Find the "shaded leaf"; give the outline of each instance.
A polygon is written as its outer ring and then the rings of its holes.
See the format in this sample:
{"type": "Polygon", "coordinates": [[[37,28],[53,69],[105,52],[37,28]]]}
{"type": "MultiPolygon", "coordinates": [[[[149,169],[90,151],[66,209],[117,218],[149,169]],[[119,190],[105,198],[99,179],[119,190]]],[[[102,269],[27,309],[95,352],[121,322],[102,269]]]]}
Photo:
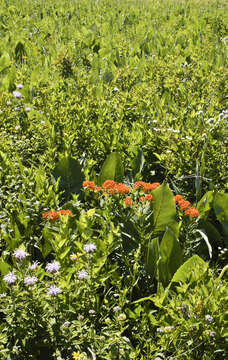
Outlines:
{"type": "Polygon", "coordinates": [[[101,185],[107,180],[115,180],[116,182],[120,182],[123,178],[124,174],[124,170],[121,158],[118,152],[113,152],[107,157],[102,167],[98,180],[99,185],[101,185]]]}

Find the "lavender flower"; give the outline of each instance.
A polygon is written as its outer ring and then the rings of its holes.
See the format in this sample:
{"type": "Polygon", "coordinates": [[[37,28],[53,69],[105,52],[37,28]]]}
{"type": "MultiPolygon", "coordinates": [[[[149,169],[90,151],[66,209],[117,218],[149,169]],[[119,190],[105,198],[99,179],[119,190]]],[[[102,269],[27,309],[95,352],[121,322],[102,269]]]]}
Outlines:
{"type": "Polygon", "coordinates": [[[210,323],[214,322],[213,321],[213,317],[211,315],[207,314],[205,317],[205,320],[210,323]]]}
{"type": "Polygon", "coordinates": [[[3,279],[8,285],[12,285],[16,282],[17,278],[15,274],[14,275],[14,271],[10,272],[6,275],[3,277],[3,279]]]}
{"type": "Polygon", "coordinates": [[[70,322],[69,321],[65,321],[62,326],[65,327],[69,327],[70,326],[70,322]]]}
{"type": "Polygon", "coordinates": [[[78,273],[78,277],[80,280],[87,279],[89,275],[88,274],[86,271],[79,271],[78,273]]]}
{"type": "Polygon", "coordinates": [[[40,263],[38,261],[34,261],[29,267],[30,270],[35,270],[38,266],[40,263]]]}
{"type": "Polygon", "coordinates": [[[6,102],[7,105],[11,105],[12,103],[10,100],[6,102]]]}
{"type": "Polygon", "coordinates": [[[14,251],[13,256],[18,260],[23,260],[30,254],[26,253],[23,249],[18,249],[14,251]]]}
{"type": "Polygon", "coordinates": [[[26,108],[25,106],[25,111],[28,112],[29,112],[31,111],[31,107],[27,106],[26,108]]]}
{"type": "Polygon", "coordinates": [[[50,273],[55,273],[59,271],[60,267],[60,266],[59,262],[58,262],[54,260],[52,262],[47,264],[45,268],[46,271],[50,273]]]}
{"type": "Polygon", "coordinates": [[[96,245],[92,243],[88,243],[84,245],[84,249],[87,253],[91,253],[95,251],[96,249],[96,245]]]}
{"type": "Polygon", "coordinates": [[[26,277],[24,281],[24,284],[27,285],[32,285],[36,284],[38,280],[37,277],[31,276],[33,277],[26,277]]]}
{"type": "Polygon", "coordinates": [[[13,96],[16,98],[21,98],[22,96],[22,94],[18,91],[13,91],[13,96]]]}
{"type": "Polygon", "coordinates": [[[21,84],[19,84],[15,86],[19,89],[23,88],[23,85],[21,84]]]}
{"type": "Polygon", "coordinates": [[[113,309],[114,312],[119,312],[121,309],[121,307],[119,306],[115,306],[113,309]]]}
{"type": "Polygon", "coordinates": [[[49,289],[48,290],[48,295],[52,296],[56,296],[62,292],[60,288],[55,285],[51,285],[49,289]]]}
{"type": "Polygon", "coordinates": [[[1,293],[0,296],[0,298],[3,298],[7,296],[5,293],[1,293]]]}

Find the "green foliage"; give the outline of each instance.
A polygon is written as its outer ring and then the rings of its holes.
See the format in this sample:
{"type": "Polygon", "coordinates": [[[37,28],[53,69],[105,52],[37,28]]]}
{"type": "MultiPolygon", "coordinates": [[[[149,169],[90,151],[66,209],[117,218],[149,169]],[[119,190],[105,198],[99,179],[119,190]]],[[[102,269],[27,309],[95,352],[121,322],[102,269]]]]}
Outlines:
{"type": "Polygon", "coordinates": [[[98,184],[101,185],[107,180],[114,180],[118,182],[121,182],[123,178],[124,174],[124,169],[121,160],[121,158],[118,152],[112,152],[106,159],[101,169],[100,176],[99,174],[98,180],[98,184]]]}

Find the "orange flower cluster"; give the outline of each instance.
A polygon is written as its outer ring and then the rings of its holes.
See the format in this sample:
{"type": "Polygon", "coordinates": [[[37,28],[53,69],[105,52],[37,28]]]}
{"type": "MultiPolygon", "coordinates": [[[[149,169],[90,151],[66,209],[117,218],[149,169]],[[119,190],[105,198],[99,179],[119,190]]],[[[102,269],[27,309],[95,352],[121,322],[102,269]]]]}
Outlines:
{"type": "Polygon", "coordinates": [[[199,211],[193,206],[190,205],[192,204],[188,201],[184,200],[182,196],[180,195],[173,196],[177,205],[178,204],[181,210],[184,211],[184,212],[186,216],[190,216],[191,218],[195,218],[199,216],[199,211]]]}
{"type": "Polygon", "coordinates": [[[93,181],[84,181],[83,183],[83,187],[84,187],[90,190],[96,191],[100,191],[101,189],[100,187],[96,185],[93,181]]]}
{"type": "Polygon", "coordinates": [[[148,201],[151,202],[154,200],[153,196],[150,194],[146,194],[145,196],[141,196],[139,199],[140,202],[148,201]]]}
{"type": "Polygon", "coordinates": [[[141,189],[145,192],[153,191],[154,190],[161,185],[159,184],[161,183],[156,182],[151,184],[152,183],[147,183],[142,181],[138,181],[134,183],[134,188],[137,189],[141,189]]]}
{"type": "Polygon", "coordinates": [[[47,220],[53,221],[57,220],[59,217],[59,215],[67,216],[72,217],[72,212],[69,210],[62,210],[58,211],[48,211],[43,213],[42,215],[42,219],[44,220],[49,219],[47,220]]]}
{"type": "Polygon", "coordinates": [[[126,197],[124,201],[126,207],[131,207],[133,203],[133,201],[130,197],[126,197]]]}

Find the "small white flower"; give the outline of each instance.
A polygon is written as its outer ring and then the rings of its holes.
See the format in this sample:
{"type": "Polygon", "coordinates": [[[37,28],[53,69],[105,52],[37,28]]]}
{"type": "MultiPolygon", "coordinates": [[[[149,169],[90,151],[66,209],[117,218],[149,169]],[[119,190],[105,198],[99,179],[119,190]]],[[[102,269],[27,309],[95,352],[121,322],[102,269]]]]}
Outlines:
{"type": "Polygon", "coordinates": [[[59,271],[60,267],[60,266],[59,262],[53,260],[52,262],[47,264],[45,268],[46,271],[50,273],[55,273],[59,271]]]}
{"type": "Polygon", "coordinates": [[[207,314],[206,316],[205,314],[205,320],[210,323],[214,322],[213,321],[213,317],[211,315],[207,314]]]}
{"type": "Polygon", "coordinates": [[[80,280],[87,279],[89,275],[88,274],[86,271],[79,271],[78,273],[78,277],[80,280]]]}
{"type": "Polygon", "coordinates": [[[38,278],[33,276],[34,277],[26,277],[24,280],[24,284],[29,286],[32,285],[36,284],[38,280],[38,278]]]}
{"type": "Polygon", "coordinates": [[[92,243],[88,243],[84,245],[84,249],[87,253],[91,253],[95,251],[96,249],[96,245],[92,243]]]}
{"type": "Polygon", "coordinates": [[[55,285],[52,285],[48,290],[48,295],[52,296],[56,296],[60,294],[62,292],[60,288],[55,285]]]}
{"type": "Polygon", "coordinates": [[[14,271],[13,271],[9,273],[3,277],[3,279],[8,285],[12,285],[16,282],[17,278],[15,274],[14,275],[14,271]]]}

